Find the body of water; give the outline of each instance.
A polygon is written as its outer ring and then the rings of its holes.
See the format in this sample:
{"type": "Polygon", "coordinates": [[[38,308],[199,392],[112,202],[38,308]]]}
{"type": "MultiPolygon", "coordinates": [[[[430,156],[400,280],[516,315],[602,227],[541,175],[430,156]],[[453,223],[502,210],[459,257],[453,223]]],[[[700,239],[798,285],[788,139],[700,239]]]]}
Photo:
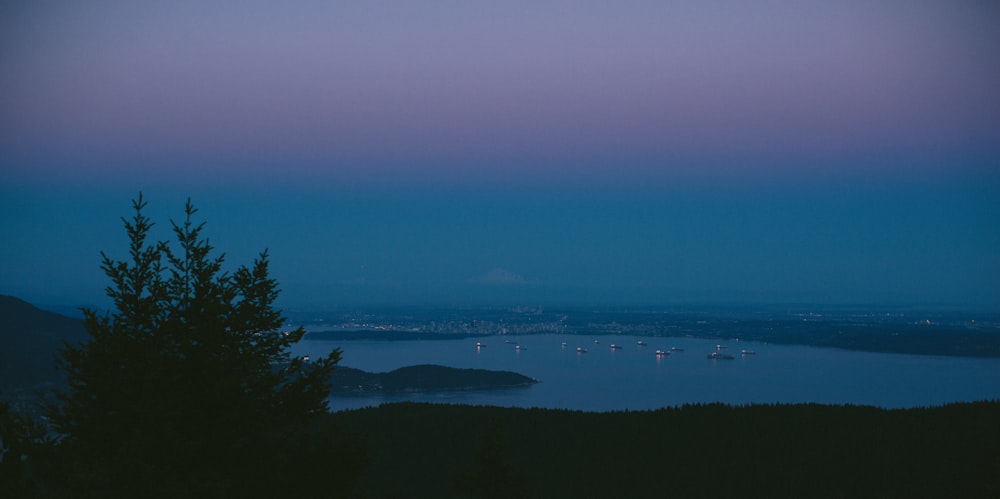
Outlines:
{"type": "Polygon", "coordinates": [[[367,341],[303,340],[292,349],[295,355],[322,356],[337,346],[343,348],[343,365],[374,372],[383,372],[414,364],[438,364],[452,367],[515,371],[541,381],[532,387],[518,389],[332,397],[331,410],[366,407],[394,401],[410,401],[517,407],[537,407],[592,411],[641,410],[693,403],[721,402],[730,404],[814,402],[828,404],[853,404],[897,408],[939,405],[951,402],[1000,399],[1000,359],[983,359],[874,353],[825,348],[732,341],[719,351],[734,355],[733,360],[713,360],[706,357],[717,350],[718,341],[702,339],[622,336],[534,335],[441,340],[367,341]],[[661,358],[655,350],[684,349],[661,358]],[[740,355],[743,349],[755,351],[754,355],[740,355]],[[587,348],[587,353],[577,353],[577,347],[587,348]],[[520,350],[505,341],[518,342],[520,350]],[[612,351],[611,343],[622,346],[612,351]]]}

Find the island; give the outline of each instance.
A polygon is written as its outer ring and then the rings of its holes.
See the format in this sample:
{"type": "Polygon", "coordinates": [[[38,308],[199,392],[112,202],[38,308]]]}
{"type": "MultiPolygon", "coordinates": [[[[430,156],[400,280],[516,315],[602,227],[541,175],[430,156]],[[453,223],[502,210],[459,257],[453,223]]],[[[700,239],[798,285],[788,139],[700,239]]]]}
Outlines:
{"type": "Polygon", "coordinates": [[[331,392],[338,395],[353,394],[447,391],[506,389],[511,388],[527,387],[539,382],[534,379],[514,372],[455,368],[438,365],[425,364],[403,367],[386,373],[373,373],[353,368],[342,366],[335,368],[330,378],[332,388],[331,392]]]}

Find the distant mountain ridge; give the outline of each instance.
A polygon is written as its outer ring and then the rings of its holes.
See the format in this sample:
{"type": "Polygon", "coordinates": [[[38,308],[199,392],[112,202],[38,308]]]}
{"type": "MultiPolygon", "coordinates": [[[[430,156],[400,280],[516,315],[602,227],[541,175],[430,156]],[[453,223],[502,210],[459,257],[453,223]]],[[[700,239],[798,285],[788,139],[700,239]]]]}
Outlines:
{"type": "Polygon", "coordinates": [[[14,296],[0,295],[0,389],[21,388],[55,382],[61,378],[55,368],[55,354],[65,341],[74,343],[83,341],[88,337],[82,320],[72,318],[56,313],[43,310],[14,296]]]}

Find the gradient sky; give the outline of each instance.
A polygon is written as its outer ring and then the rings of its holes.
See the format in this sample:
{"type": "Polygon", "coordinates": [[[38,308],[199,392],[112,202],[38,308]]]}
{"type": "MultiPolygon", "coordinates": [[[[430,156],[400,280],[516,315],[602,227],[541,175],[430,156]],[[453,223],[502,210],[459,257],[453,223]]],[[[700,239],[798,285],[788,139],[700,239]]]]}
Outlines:
{"type": "Polygon", "coordinates": [[[268,247],[286,306],[506,303],[657,304],[721,302],[1000,306],[1000,4],[976,1],[545,2],[304,1],[141,2],[4,1],[0,14],[0,292],[47,304],[99,303],[106,283],[98,268],[100,250],[121,257],[127,248],[119,220],[138,191],[145,192],[163,237],[189,195],[200,208],[212,241],[238,265],[268,247]]]}

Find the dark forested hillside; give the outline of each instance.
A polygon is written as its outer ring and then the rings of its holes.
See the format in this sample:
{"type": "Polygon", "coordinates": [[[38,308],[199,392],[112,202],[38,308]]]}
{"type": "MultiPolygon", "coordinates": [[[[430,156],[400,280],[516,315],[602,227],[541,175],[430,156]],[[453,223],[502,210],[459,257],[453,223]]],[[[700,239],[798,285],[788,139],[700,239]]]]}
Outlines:
{"type": "Polygon", "coordinates": [[[373,497],[718,497],[998,497],[1000,489],[1000,402],[984,402],[923,409],[891,410],[852,406],[790,405],[734,407],[719,405],[702,405],[646,412],[590,413],[550,410],[434,405],[405,403],[334,414],[337,424],[361,434],[370,446],[372,461],[360,480],[361,494],[373,497]]]}
{"type": "Polygon", "coordinates": [[[58,377],[54,365],[54,355],[64,341],[79,342],[86,338],[86,333],[81,320],[42,310],[20,299],[9,296],[0,296],[0,389],[29,386],[52,381],[58,377]]]}

